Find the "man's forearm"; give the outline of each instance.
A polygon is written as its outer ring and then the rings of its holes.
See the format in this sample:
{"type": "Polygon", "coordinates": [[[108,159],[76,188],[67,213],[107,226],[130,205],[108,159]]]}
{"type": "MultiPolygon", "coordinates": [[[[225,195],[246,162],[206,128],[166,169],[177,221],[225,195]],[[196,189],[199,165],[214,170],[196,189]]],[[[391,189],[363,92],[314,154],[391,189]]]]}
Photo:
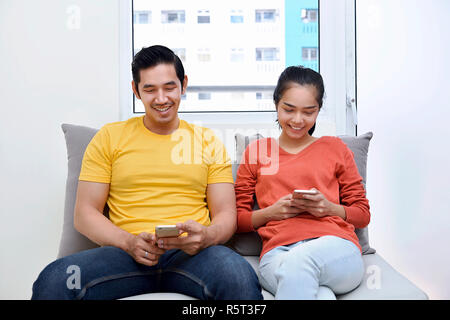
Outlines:
{"type": "Polygon", "coordinates": [[[213,245],[221,244],[225,243],[232,237],[235,232],[237,227],[236,220],[236,213],[224,212],[222,213],[216,214],[210,225],[207,229],[207,237],[206,241],[207,247],[213,245]]]}
{"type": "Polygon", "coordinates": [[[113,246],[121,249],[127,251],[129,241],[133,235],[122,229],[116,226],[100,212],[94,208],[83,208],[83,213],[79,212],[76,212],[74,221],[74,225],[77,230],[92,241],[101,246],[113,246]]]}

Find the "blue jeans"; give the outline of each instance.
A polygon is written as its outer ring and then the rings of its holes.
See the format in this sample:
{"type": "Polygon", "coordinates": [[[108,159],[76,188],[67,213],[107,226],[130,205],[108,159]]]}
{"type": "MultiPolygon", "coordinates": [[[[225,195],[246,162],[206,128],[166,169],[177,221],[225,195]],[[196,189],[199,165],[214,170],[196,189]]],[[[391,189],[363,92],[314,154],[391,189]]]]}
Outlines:
{"type": "Polygon", "coordinates": [[[80,252],[57,260],[47,266],[41,273],[33,285],[32,299],[117,299],[152,292],[174,292],[188,295],[202,300],[217,299],[263,299],[259,282],[255,272],[248,262],[241,256],[229,248],[220,245],[208,247],[192,257],[179,249],[169,250],[161,256],[157,265],[150,267],[138,263],[127,253],[121,249],[112,246],[97,248],[80,252]]]}
{"type": "Polygon", "coordinates": [[[364,271],[364,266],[361,253],[358,247],[350,241],[334,236],[324,236],[319,238],[303,240],[290,245],[277,247],[264,254],[260,262],[261,285],[268,291],[275,295],[275,299],[283,299],[310,300],[319,299],[323,300],[336,299],[335,294],[344,294],[356,288],[363,279],[364,271]]]}

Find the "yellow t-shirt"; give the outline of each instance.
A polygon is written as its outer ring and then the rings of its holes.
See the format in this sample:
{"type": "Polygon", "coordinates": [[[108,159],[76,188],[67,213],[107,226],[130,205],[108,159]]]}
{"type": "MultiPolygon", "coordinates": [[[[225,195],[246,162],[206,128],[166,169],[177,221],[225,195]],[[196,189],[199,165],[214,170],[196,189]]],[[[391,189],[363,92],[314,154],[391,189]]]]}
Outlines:
{"type": "Polygon", "coordinates": [[[111,184],[107,203],[110,209],[110,220],[119,227],[135,235],[144,232],[154,233],[157,224],[173,224],[192,219],[204,225],[211,224],[206,201],[206,188],[208,184],[219,183],[233,183],[230,160],[222,143],[215,135],[211,129],[200,127],[180,120],[179,128],[170,135],[159,135],[152,132],[144,126],[143,115],[124,121],[107,124],[100,129],[90,142],[84,154],[79,180],[111,184]]]}

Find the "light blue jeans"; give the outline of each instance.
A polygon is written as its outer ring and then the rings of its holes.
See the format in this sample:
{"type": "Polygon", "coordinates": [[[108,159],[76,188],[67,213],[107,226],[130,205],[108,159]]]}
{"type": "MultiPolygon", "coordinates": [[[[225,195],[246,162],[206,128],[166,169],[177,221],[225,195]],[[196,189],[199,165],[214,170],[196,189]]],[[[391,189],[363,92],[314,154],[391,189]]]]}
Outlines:
{"type": "Polygon", "coordinates": [[[347,293],[357,287],[362,280],[364,273],[364,266],[361,253],[358,247],[350,241],[334,236],[325,236],[317,238],[304,240],[290,245],[277,247],[264,254],[260,262],[259,268],[262,286],[268,291],[275,295],[275,299],[294,300],[325,300],[336,299],[336,295],[347,293]]]}

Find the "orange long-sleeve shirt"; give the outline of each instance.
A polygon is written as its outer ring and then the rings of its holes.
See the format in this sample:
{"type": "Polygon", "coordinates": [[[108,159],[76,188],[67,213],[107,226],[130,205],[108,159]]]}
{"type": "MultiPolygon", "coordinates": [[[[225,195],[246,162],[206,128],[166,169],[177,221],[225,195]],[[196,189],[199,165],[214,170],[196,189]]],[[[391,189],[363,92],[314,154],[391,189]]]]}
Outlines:
{"type": "Polygon", "coordinates": [[[367,226],[370,220],[369,203],[351,151],[339,138],[325,136],[318,139],[297,154],[292,154],[283,150],[273,138],[265,138],[252,142],[245,151],[238,170],[235,186],[237,203],[238,225],[238,232],[246,232],[255,231],[251,219],[254,203],[254,194],[260,208],[265,208],[273,204],[283,196],[292,193],[294,189],[305,189],[316,188],[331,202],[343,205],[346,213],[346,221],[337,216],[316,217],[306,212],[292,218],[278,221],[270,221],[257,229],[262,241],[263,245],[260,257],[273,248],[283,245],[291,244],[303,240],[328,235],[334,235],[351,241],[362,251],[354,230],[367,226]]]}

